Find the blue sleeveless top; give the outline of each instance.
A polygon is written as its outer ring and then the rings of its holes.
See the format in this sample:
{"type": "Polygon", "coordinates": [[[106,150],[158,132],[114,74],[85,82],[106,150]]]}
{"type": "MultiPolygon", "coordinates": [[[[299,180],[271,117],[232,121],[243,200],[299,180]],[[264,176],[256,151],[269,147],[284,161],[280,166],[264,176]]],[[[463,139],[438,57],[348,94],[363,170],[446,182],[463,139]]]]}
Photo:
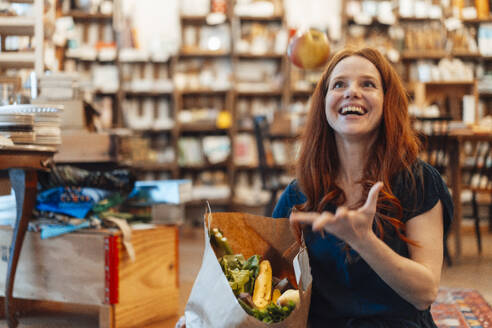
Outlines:
{"type": "MultiPolygon", "coordinates": [[[[354,250],[350,250],[350,261],[347,257],[347,252],[344,248],[344,242],[333,235],[327,233],[324,237],[308,228],[304,232],[304,237],[308,250],[313,280],[313,286],[309,322],[311,328],[328,327],[436,327],[431,317],[430,310],[420,311],[401,297],[378,276],[372,269],[354,250]]],[[[444,233],[448,231],[453,214],[453,204],[447,188],[438,171],[428,164],[419,160],[414,166],[414,172],[417,187],[414,196],[410,191],[410,182],[403,173],[392,180],[392,190],[404,209],[402,220],[403,224],[412,218],[430,210],[441,200],[443,211],[444,233]]],[[[294,205],[305,203],[306,198],[299,188],[295,180],[283,192],[273,212],[273,218],[285,218],[289,216],[294,205]]],[[[383,241],[400,255],[409,258],[407,244],[399,238],[392,228],[386,228],[383,241]]],[[[337,207],[329,203],[325,211],[335,212],[337,207]]]]}

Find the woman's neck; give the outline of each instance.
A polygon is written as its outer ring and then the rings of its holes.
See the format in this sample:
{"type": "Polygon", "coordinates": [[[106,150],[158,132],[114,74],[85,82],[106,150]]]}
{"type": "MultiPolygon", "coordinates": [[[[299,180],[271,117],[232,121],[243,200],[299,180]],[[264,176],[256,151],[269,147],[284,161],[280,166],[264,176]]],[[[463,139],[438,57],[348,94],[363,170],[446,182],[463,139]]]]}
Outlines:
{"type": "Polygon", "coordinates": [[[371,147],[373,140],[369,139],[370,140],[347,141],[346,139],[336,138],[337,147],[340,163],[337,181],[345,186],[355,185],[359,181],[361,181],[368,158],[369,150],[371,147]]]}

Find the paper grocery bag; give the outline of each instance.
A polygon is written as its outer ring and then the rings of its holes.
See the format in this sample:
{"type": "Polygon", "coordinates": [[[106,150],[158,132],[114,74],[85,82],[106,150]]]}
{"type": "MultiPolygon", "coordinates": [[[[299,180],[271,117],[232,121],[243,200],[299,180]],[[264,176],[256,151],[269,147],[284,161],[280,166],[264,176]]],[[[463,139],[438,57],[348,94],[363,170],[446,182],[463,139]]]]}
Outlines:
{"type": "Polygon", "coordinates": [[[239,327],[243,328],[270,327],[306,327],[310,302],[312,282],[307,251],[304,247],[299,247],[290,231],[288,219],[275,219],[243,213],[210,213],[205,216],[204,224],[205,246],[202,264],[194,284],[185,309],[185,320],[187,328],[228,328],[239,327]],[[239,304],[223,272],[209,240],[208,230],[214,228],[219,228],[227,239],[232,249],[235,254],[242,253],[246,259],[257,253],[271,262],[273,276],[280,277],[287,277],[295,287],[299,281],[300,302],[286,319],[278,323],[266,324],[247,314],[239,304]],[[299,273],[296,278],[293,261],[297,264],[299,273]]]}

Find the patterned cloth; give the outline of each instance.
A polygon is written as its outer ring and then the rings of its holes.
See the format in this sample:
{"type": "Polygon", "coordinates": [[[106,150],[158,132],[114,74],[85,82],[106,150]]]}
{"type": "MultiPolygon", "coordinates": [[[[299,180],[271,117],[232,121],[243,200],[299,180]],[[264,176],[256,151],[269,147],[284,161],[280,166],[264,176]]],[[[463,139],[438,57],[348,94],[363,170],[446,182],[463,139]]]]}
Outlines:
{"type": "Polygon", "coordinates": [[[468,289],[463,289],[441,288],[435,302],[430,309],[435,322],[439,328],[492,328],[492,308],[476,290],[468,289]]]}

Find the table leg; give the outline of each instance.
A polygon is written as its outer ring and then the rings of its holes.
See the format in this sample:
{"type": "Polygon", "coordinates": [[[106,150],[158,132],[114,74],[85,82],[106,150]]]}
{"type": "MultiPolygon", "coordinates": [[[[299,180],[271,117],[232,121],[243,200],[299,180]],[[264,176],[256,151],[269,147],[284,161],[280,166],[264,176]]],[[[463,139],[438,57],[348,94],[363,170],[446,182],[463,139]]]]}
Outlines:
{"type": "Polygon", "coordinates": [[[13,328],[17,327],[18,323],[13,306],[13,290],[18,261],[30,217],[35,204],[37,176],[35,171],[31,170],[27,171],[20,169],[10,169],[9,172],[10,181],[15,193],[17,210],[17,215],[14,227],[8,263],[5,296],[5,314],[9,328],[13,328]]]}

